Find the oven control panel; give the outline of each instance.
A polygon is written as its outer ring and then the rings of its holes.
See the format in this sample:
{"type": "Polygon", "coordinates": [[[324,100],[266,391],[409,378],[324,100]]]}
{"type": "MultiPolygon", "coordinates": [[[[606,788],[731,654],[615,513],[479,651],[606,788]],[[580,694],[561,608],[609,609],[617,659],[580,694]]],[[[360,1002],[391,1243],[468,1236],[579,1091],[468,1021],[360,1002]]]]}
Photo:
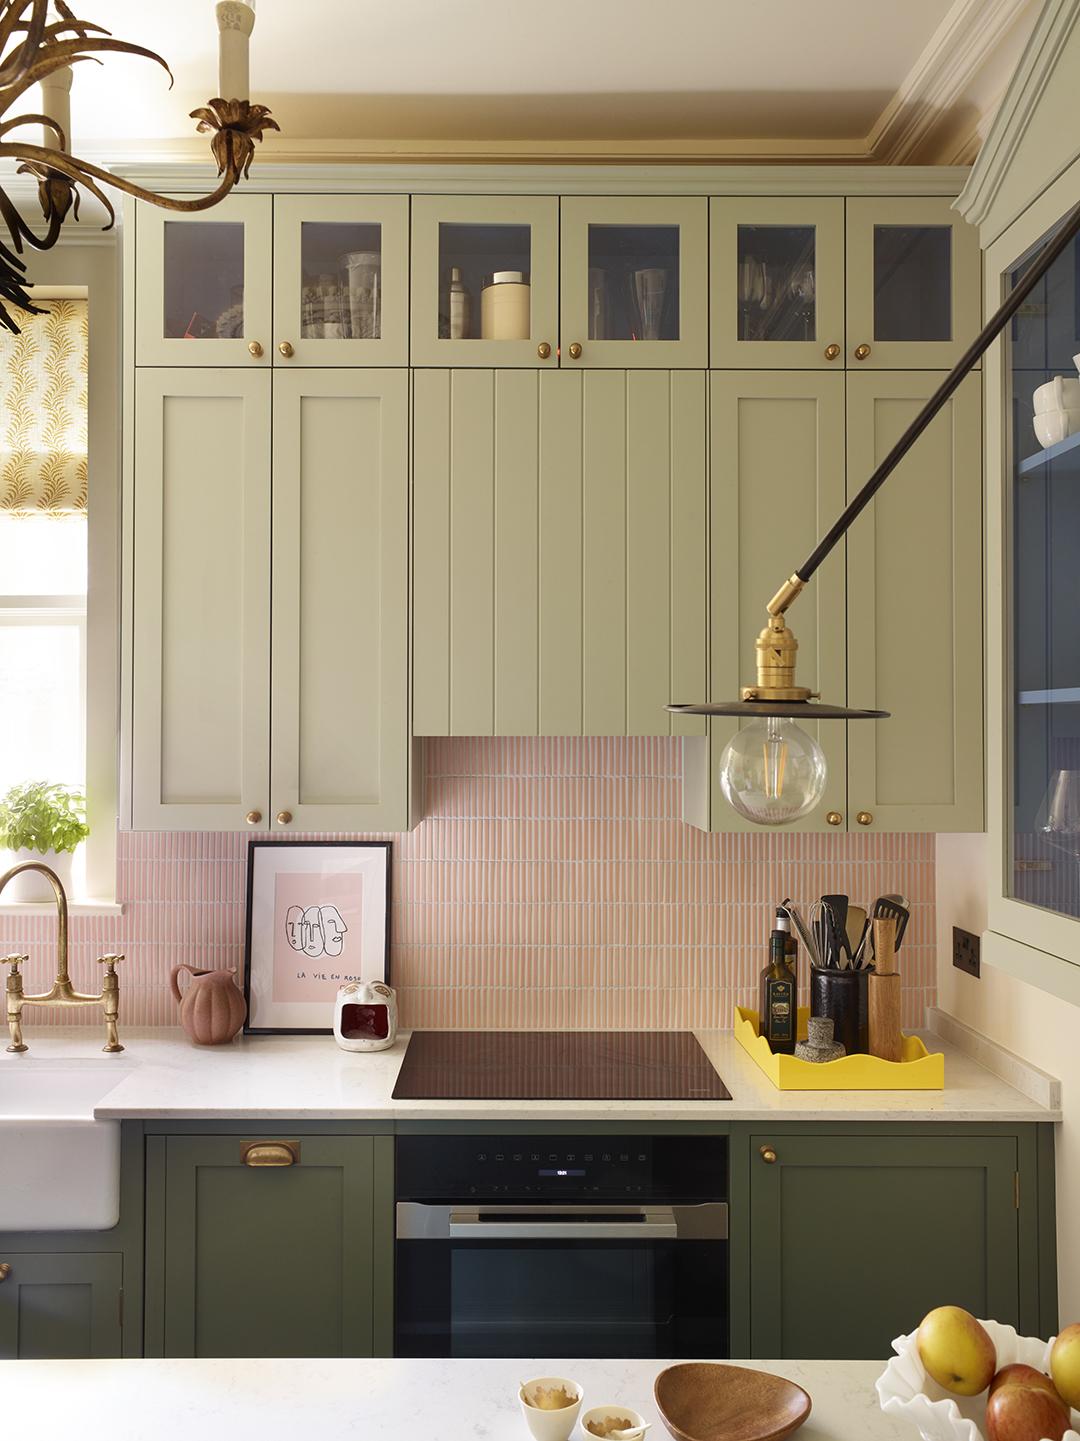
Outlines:
{"type": "Polygon", "coordinates": [[[550,1137],[512,1136],[398,1136],[396,1199],[539,1199],[573,1196],[582,1199],[700,1198],[707,1201],[727,1198],[727,1136],[608,1136],[550,1137]]]}

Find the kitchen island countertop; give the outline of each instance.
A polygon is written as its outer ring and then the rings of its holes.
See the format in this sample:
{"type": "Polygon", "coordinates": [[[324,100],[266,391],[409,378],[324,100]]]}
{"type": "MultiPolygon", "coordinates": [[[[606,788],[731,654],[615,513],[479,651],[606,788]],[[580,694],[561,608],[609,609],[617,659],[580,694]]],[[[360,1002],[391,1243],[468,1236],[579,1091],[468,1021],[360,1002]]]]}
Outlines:
{"type": "Polygon", "coordinates": [[[372,1053],[347,1053],[328,1035],[239,1036],[225,1046],[194,1046],[180,1028],[120,1029],[124,1053],[103,1059],[98,1028],[45,1028],[26,1025],[27,1052],[13,1056],[0,1051],[0,1067],[25,1067],[48,1061],[99,1058],[115,1063],[123,1078],[95,1109],[97,1118],[247,1120],[512,1121],[523,1120],[640,1122],[726,1119],[734,1121],[897,1121],[988,1122],[1059,1121],[1062,1113],[1029,1098],[938,1035],[920,1032],[928,1048],[946,1054],[944,1091],[779,1091],[726,1030],[698,1030],[694,1033],[733,1095],[731,1101],[479,1100],[393,1100],[392,1091],[410,1033],[402,1032],[391,1050],[372,1053]]]}
{"type": "MultiPolygon", "coordinates": [[[[6,1361],[0,1363],[5,1422],[12,1435],[32,1436],[38,1441],[139,1441],[148,1436],[165,1441],[294,1441],[297,1435],[387,1441],[532,1441],[517,1404],[518,1381],[542,1374],[564,1375],[579,1382],[585,1393],[585,1407],[622,1401],[653,1422],[652,1437],[667,1439],[653,1400],[653,1380],[668,1363],[662,1360],[366,1359],[313,1359],[6,1361]]],[[[880,1411],[873,1383],[884,1369],[884,1361],[742,1361],[732,1363],[788,1377],[812,1397],[812,1414],[797,1434],[801,1441],[912,1441],[913,1427],[880,1411]]],[[[576,1425],[570,1441],[582,1441],[581,1427],[576,1425]]]]}

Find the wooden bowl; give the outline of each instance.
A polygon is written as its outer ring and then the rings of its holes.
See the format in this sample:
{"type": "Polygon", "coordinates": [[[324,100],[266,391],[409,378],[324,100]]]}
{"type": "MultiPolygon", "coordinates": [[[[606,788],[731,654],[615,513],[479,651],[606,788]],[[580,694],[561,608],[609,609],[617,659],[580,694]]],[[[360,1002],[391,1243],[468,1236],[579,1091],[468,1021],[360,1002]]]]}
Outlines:
{"type": "Polygon", "coordinates": [[[778,1441],[798,1430],[811,1411],[811,1398],[802,1388],[781,1377],[741,1367],[715,1363],[696,1362],[676,1365],[663,1370],[655,1381],[654,1396],[662,1421],[675,1441],[778,1441]]]}

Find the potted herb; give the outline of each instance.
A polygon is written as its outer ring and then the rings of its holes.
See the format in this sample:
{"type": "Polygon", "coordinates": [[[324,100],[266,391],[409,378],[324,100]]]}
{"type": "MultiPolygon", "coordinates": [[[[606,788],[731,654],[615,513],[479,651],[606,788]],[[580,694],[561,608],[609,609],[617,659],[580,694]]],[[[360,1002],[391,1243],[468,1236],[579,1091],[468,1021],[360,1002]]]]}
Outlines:
{"type": "MultiPolygon", "coordinates": [[[[72,853],[89,832],[85,817],[85,797],[81,789],[42,781],[27,781],[12,787],[0,800],[0,847],[12,853],[0,870],[27,860],[40,860],[56,872],[67,890],[70,886],[72,853]]],[[[40,872],[29,871],[13,879],[4,890],[3,899],[30,901],[54,899],[51,885],[40,872]]]]}

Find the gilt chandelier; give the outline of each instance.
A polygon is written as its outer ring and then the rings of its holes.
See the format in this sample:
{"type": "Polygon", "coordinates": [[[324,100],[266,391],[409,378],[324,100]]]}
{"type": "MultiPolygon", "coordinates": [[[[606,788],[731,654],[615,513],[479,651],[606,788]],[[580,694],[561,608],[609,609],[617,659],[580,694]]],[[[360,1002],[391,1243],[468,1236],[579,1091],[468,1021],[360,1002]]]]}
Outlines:
{"type": "MultiPolygon", "coordinates": [[[[249,103],[248,97],[214,98],[191,114],[200,133],[212,132],[211,149],[222,180],[211,194],[195,200],[176,200],[139,187],[69,153],[70,138],[56,117],[38,113],[7,114],[22,102],[26,91],[80,61],[95,59],[100,52],[118,52],[141,56],[158,63],[173,80],[166,61],[152,50],[114,38],[99,25],[77,18],[63,0],[51,0],[56,16],[49,15],[49,0],[0,0],[0,158],[19,161],[17,173],[35,175],[46,234],[37,236],[0,185],[0,221],[7,229],[10,245],[0,241],[0,324],[16,335],[20,329],[9,307],[40,314],[26,288],[30,283],[21,257],[24,245],[44,251],[56,244],[69,211],[78,219],[79,198],[76,186],[80,183],[103,204],[109,217],[107,228],[115,221],[115,209],[101,187],[102,183],[154,205],[178,212],[199,212],[218,204],[250,170],[255,144],[267,129],[280,129],[265,106],[249,103]],[[13,132],[30,125],[42,126],[57,145],[35,145],[11,137],[13,132]]],[[[244,47],[255,16],[244,0],[223,0],[217,7],[223,54],[241,33],[244,47]]]]}

